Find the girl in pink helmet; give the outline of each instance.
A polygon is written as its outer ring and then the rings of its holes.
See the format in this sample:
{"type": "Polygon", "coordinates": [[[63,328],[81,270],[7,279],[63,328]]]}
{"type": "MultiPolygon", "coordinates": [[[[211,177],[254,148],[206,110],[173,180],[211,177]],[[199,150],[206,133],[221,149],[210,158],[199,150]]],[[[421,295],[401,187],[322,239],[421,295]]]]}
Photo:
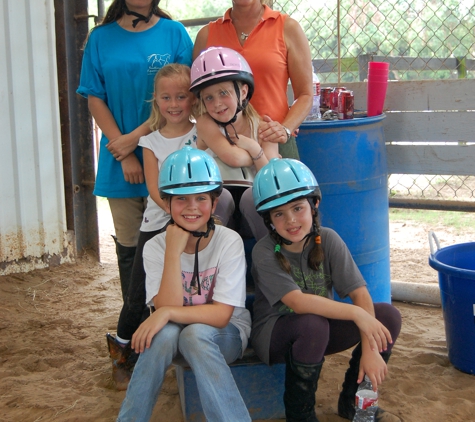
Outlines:
{"type": "MultiPolygon", "coordinates": [[[[240,202],[239,207],[255,238],[259,239],[265,235],[267,231],[254,208],[251,189],[254,176],[271,158],[279,157],[277,143],[258,141],[258,130],[261,119],[249,102],[254,90],[254,80],[252,72],[246,60],[234,50],[222,47],[210,47],[199,55],[192,64],[191,73],[191,90],[199,100],[194,114],[197,116],[197,147],[206,151],[216,159],[222,173],[224,184],[240,202]],[[243,187],[247,189],[243,194],[243,187]]],[[[234,212],[234,204],[229,204],[228,213],[234,212]]]]}

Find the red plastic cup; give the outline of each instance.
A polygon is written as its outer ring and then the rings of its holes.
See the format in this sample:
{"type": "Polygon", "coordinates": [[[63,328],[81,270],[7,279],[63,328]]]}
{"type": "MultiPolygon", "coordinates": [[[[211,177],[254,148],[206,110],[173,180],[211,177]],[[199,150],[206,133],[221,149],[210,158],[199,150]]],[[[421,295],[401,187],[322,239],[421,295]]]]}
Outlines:
{"type": "Polygon", "coordinates": [[[369,70],[368,73],[368,77],[371,76],[386,76],[386,78],[389,74],[389,71],[385,70],[369,70]]]}
{"type": "Polygon", "coordinates": [[[368,117],[380,115],[382,114],[384,105],[388,81],[376,81],[368,80],[367,91],[367,115],[368,117]]]}
{"type": "Polygon", "coordinates": [[[375,62],[373,61],[368,63],[368,71],[372,70],[373,69],[383,69],[387,71],[389,71],[389,63],[387,62],[375,62]]]}
{"type": "Polygon", "coordinates": [[[388,75],[368,75],[368,83],[369,81],[380,82],[387,82],[388,80],[388,75]]]}

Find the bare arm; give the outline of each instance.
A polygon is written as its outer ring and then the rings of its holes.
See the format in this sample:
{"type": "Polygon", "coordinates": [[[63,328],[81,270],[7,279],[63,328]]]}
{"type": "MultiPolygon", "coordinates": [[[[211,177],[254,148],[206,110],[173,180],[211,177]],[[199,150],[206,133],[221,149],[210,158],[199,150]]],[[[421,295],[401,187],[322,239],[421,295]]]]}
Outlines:
{"type": "Polygon", "coordinates": [[[147,148],[143,148],[143,155],[144,167],[145,179],[148,191],[151,197],[156,204],[166,211],[167,207],[166,203],[162,200],[159,193],[158,184],[159,173],[158,164],[158,160],[152,150],[147,148]]]}
{"type": "Polygon", "coordinates": [[[312,106],[313,97],[312,86],[312,80],[311,57],[309,44],[305,34],[297,21],[291,18],[287,18],[284,27],[284,36],[288,52],[288,68],[295,100],[288,113],[283,123],[292,132],[299,127],[308,114],[312,106]]]}
{"type": "MultiPolygon", "coordinates": [[[[249,152],[246,150],[236,145],[231,145],[220,131],[217,124],[206,114],[197,118],[196,128],[199,140],[206,145],[206,148],[210,148],[223,162],[232,167],[250,167],[253,163],[249,152]]],[[[256,157],[260,150],[260,147],[258,143],[253,141],[255,144],[255,150],[254,152],[256,157]]]]}
{"type": "Polygon", "coordinates": [[[236,146],[248,152],[257,171],[258,171],[263,167],[269,162],[269,158],[278,157],[278,144],[267,142],[265,142],[261,145],[258,141],[241,134],[239,134],[237,138],[234,134],[230,134],[230,138],[235,142],[236,146]]]}
{"type": "Polygon", "coordinates": [[[268,116],[263,116],[265,122],[261,125],[260,134],[261,141],[284,143],[288,140],[282,125],[286,126],[293,133],[300,125],[306,117],[311,109],[313,97],[312,88],[312,80],[311,57],[308,41],[305,34],[297,21],[289,17],[286,20],[284,26],[284,37],[288,53],[288,68],[290,79],[294,93],[295,100],[293,104],[290,108],[282,124],[276,121],[272,121],[268,116]]]}
{"type": "Polygon", "coordinates": [[[208,25],[206,25],[199,31],[196,37],[193,50],[193,60],[195,60],[197,56],[198,57],[200,53],[206,49],[207,38],[208,38],[209,29],[208,25]]]}
{"type": "Polygon", "coordinates": [[[144,183],[144,174],[142,166],[139,160],[135,154],[130,154],[120,162],[124,176],[124,179],[128,182],[132,184],[137,184],[144,183]]]}
{"type": "Polygon", "coordinates": [[[115,120],[110,110],[104,101],[100,98],[89,95],[88,98],[88,106],[91,113],[102,132],[103,132],[109,141],[107,147],[116,160],[121,161],[133,152],[136,148],[140,137],[149,134],[151,131],[146,121],[128,134],[122,134],[119,129],[115,120]]]}
{"type": "MultiPolygon", "coordinates": [[[[164,263],[162,276],[159,290],[153,299],[154,305],[156,309],[165,306],[183,306],[182,276],[181,269],[181,262],[180,258],[185,249],[191,234],[174,224],[167,226],[166,233],[166,245],[163,259],[164,263]]],[[[170,211],[168,202],[166,202],[166,212],[170,211]]]]}
{"type": "Polygon", "coordinates": [[[99,127],[104,134],[109,140],[114,139],[122,135],[110,110],[104,101],[100,98],[89,95],[88,98],[88,107],[91,114],[99,127]]]}
{"type": "MultiPolygon", "coordinates": [[[[260,144],[263,149],[264,153],[268,160],[272,159],[273,158],[282,158],[280,154],[279,155],[279,150],[278,143],[280,143],[280,141],[276,142],[266,142],[259,139],[260,144]]],[[[285,143],[287,140],[287,136],[286,132],[283,138],[282,143],[285,143]]],[[[258,169],[256,165],[257,170],[260,170],[261,167],[268,163],[263,164],[258,169]]],[[[268,122],[272,120],[266,116],[265,117],[268,118],[268,122]]],[[[266,120],[261,120],[260,126],[264,121],[266,120]]]]}
{"type": "Polygon", "coordinates": [[[138,353],[143,352],[145,348],[150,347],[151,342],[155,334],[159,332],[168,322],[174,322],[184,324],[200,323],[205,324],[219,328],[223,328],[228,324],[234,310],[233,306],[217,302],[211,304],[207,304],[194,306],[180,307],[168,306],[162,307],[154,312],[151,316],[144,321],[133,335],[131,347],[138,353]]]}
{"type": "MultiPolygon", "coordinates": [[[[376,391],[378,387],[383,381],[387,373],[387,366],[379,352],[387,349],[384,343],[383,347],[378,349],[372,349],[366,336],[361,335],[362,355],[360,362],[358,381],[359,384],[363,379],[366,373],[370,379],[373,385],[373,389],[376,391]]],[[[372,300],[367,288],[364,286],[355,290],[349,294],[352,301],[356,306],[361,308],[374,317],[374,308],[372,300]]],[[[392,340],[389,335],[388,340],[391,344],[392,340]]]]}

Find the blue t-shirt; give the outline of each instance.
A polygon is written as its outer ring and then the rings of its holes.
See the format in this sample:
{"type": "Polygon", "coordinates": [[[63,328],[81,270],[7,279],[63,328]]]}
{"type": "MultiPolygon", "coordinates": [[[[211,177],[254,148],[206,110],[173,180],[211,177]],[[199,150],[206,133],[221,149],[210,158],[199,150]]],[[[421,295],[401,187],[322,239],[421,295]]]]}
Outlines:
{"type": "MultiPolygon", "coordinates": [[[[115,22],[98,27],[91,32],[85,48],[79,86],[77,93],[85,97],[91,95],[102,99],[108,106],[122,134],[129,133],[145,122],[150,115],[154,76],[160,68],[169,63],[179,63],[191,66],[193,44],[183,25],[179,22],[161,18],[152,28],[141,32],[131,32],[124,29],[115,22]]],[[[103,135],[100,144],[99,160],[94,193],[95,195],[115,198],[144,197],[148,195],[145,183],[141,184],[131,184],[125,181],[120,161],[116,161],[105,145],[110,141],[103,135]]],[[[142,163],[142,148],[136,148],[135,153],[142,163]]]]}

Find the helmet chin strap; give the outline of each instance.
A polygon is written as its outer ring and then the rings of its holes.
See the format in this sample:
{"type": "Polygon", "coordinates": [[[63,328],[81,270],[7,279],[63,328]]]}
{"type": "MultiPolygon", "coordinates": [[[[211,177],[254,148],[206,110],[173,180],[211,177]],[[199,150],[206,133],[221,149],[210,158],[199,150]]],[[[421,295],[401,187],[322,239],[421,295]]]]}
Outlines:
{"type": "MultiPolygon", "coordinates": [[[[308,234],[304,236],[304,237],[302,240],[306,239],[304,245],[302,249],[302,253],[305,248],[308,242],[309,238],[317,233],[315,225],[315,223],[313,223],[312,229],[308,234]]],[[[286,239],[279,235],[281,237],[282,241],[283,244],[290,245],[294,243],[286,239]]]]}
{"type": "Polygon", "coordinates": [[[148,17],[133,11],[130,11],[127,6],[126,4],[125,6],[125,13],[130,16],[131,15],[136,17],[137,18],[132,21],[133,28],[135,28],[140,21],[144,21],[145,23],[149,22],[153,15],[153,11],[151,10],[148,16],[148,17]]]}
{"type": "MultiPolygon", "coordinates": [[[[286,245],[290,245],[294,243],[293,242],[281,236],[275,229],[275,228],[271,222],[270,226],[272,230],[280,239],[282,243],[286,245]]],[[[315,223],[313,223],[312,230],[312,231],[307,234],[302,240],[304,239],[308,239],[310,236],[316,233],[316,228],[315,223]]]]}
{"type": "Polygon", "coordinates": [[[239,139],[237,132],[232,124],[235,123],[237,119],[237,115],[247,107],[248,101],[246,97],[241,104],[240,96],[239,87],[236,81],[232,81],[234,86],[237,98],[237,106],[236,111],[232,119],[227,122],[222,122],[212,118],[219,126],[223,127],[225,134],[226,138],[231,145],[235,145],[235,142],[231,139],[226,127],[230,124],[234,131],[236,138],[239,139]]]}
{"type": "Polygon", "coordinates": [[[198,292],[197,290],[198,295],[201,295],[201,284],[199,278],[199,266],[198,257],[199,245],[202,238],[208,238],[211,231],[215,229],[215,222],[213,217],[211,216],[207,223],[207,228],[206,232],[195,231],[191,231],[186,229],[179,225],[174,222],[172,217],[167,224],[167,226],[171,224],[175,224],[176,225],[185,231],[191,233],[193,236],[199,238],[195,246],[194,270],[191,282],[190,283],[190,287],[198,287],[198,292]]]}

